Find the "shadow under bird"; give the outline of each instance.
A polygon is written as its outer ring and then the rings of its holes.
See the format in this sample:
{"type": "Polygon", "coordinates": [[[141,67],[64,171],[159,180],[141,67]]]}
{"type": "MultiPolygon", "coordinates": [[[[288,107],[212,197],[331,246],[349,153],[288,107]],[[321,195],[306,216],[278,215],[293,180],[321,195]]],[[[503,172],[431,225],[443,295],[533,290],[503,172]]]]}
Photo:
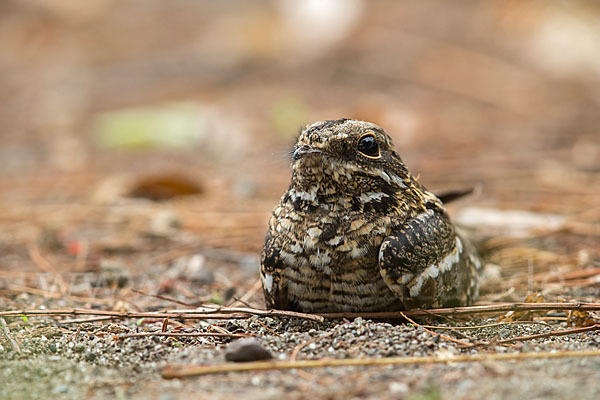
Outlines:
{"type": "Polygon", "coordinates": [[[314,123],[302,130],[293,149],[291,184],[273,211],[261,256],[261,276],[267,307],[308,312],[367,312],[464,305],[471,304],[478,294],[478,278],[482,264],[472,244],[459,234],[450,220],[441,200],[423,186],[409,172],[394,148],[390,136],[380,127],[369,122],[341,119],[314,123]]]}

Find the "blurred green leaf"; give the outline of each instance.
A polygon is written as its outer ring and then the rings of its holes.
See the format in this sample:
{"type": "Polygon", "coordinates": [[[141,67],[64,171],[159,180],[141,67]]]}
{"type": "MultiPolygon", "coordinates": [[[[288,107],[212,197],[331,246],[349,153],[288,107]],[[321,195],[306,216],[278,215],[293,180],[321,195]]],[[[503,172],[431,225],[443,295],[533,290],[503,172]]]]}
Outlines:
{"type": "Polygon", "coordinates": [[[94,122],[93,137],[99,147],[131,149],[144,148],[181,148],[193,146],[198,142],[202,135],[203,129],[203,118],[200,108],[194,104],[181,103],[177,104],[170,104],[163,107],[125,109],[104,113],[98,116],[94,122]]]}

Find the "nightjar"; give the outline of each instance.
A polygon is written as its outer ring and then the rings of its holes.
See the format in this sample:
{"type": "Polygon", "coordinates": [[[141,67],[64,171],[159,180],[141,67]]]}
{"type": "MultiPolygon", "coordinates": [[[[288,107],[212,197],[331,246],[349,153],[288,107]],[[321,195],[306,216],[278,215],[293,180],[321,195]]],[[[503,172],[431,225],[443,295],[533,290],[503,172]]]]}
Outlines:
{"type": "Polygon", "coordinates": [[[459,234],[450,220],[441,200],[423,186],[411,175],[394,149],[391,139],[381,127],[368,122],[342,119],[314,123],[302,130],[293,149],[291,184],[273,211],[261,256],[261,278],[267,307],[308,312],[366,312],[463,305],[471,303],[478,295],[478,276],[481,269],[481,262],[473,246],[459,234]]]}

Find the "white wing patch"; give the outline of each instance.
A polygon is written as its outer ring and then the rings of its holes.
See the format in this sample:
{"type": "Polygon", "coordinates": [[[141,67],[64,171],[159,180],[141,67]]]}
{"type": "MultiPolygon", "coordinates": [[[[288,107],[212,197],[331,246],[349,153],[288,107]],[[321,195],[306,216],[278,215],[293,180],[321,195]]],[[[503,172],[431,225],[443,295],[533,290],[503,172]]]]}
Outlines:
{"type": "Polygon", "coordinates": [[[461,239],[456,236],[456,243],[455,247],[451,253],[447,255],[444,259],[437,264],[433,264],[429,266],[418,276],[414,278],[413,274],[402,274],[402,284],[408,284],[410,295],[414,297],[418,296],[423,284],[430,278],[437,278],[439,275],[449,271],[453,266],[459,262],[463,247],[461,239]],[[408,282],[412,280],[412,284],[408,282]]]}
{"type": "Polygon", "coordinates": [[[419,276],[418,276],[416,280],[409,290],[410,294],[413,298],[418,296],[422,286],[424,282],[423,278],[423,274],[419,276]]]}
{"type": "Polygon", "coordinates": [[[271,274],[262,274],[261,278],[262,278],[263,287],[267,292],[271,293],[273,288],[273,278],[271,274]]]}

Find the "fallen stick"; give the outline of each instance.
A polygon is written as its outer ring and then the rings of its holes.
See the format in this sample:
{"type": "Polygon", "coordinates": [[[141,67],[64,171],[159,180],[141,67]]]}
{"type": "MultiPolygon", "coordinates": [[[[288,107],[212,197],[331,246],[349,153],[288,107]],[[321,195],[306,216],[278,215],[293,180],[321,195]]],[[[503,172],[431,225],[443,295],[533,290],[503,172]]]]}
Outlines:
{"type": "Polygon", "coordinates": [[[518,341],[524,341],[550,337],[562,336],[587,332],[597,331],[600,330],[600,324],[596,324],[590,326],[565,330],[547,332],[536,334],[505,339],[490,343],[491,344],[504,344],[513,342],[518,341]]]}
{"type": "Polygon", "coordinates": [[[319,315],[327,319],[352,318],[360,317],[364,318],[381,319],[403,319],[402,314],[412,317],[460,316],[465,315],[496,313],[501,313],[511,311],[541,311],[564,310],[595,311],[600,311],[600,303],[505,303],[490,305],[471,306],[447,308],[427,309],[419,309],[404,311],[378,312],[364,313],[351,313],[347,312],[337,313],[320,313],[319,315]]]}
{"type": "Polygon", "coordinates": [[[248,308],[234,308],[220,307],[213,310],[198,312],[198,310],[179,310],[175,312],[123,312],[74,308],[70,309],[40,310],[24,310],[0,311],[0,317],[39,316],[91,315],[104,316],[110,316],[121,319],[132,318],[150,318],[199,319],[242,319],[251,317],[252,315],[267,316],[284,316],[323,322],[324,318],[315,314],[307,314],[298,312],[279,310],[264,310],[248,308]]]}
{"type": "Polygon", "coordinates": [[[600,356],[600,350],[589,350],[585,351],[546,352],[530,353],[500,353],[454,356],[446,358],[426,357],[402,357],[380,358],[345,359],[300,360],[296,361],[264,361],[241,363],[234,363],[204,366],[166,366],[161,373],[162,377],[166,379],[180,378],[219,373],[295,369],[317,368],[351,366],[371,366],[394,365],[427,364],[436,364],[456,362],[468,362],[518,360],[549,358],[582,357],[600,356]]]}
{"type": "Polygon", "coordinates": [[[159,319],[170,318],[193,319],[224,319],[247,318],[251,315],[247,313],[242,314],[240,313],[180,313],[158,312],[122,312],[102,310],[80,309],[56,309],[54,310],[20,310],[0,312],[0,316],[7,317],[32,316],[54,316],[85,315],[110,316],[114,318],[124,319],[131,318],[155,318],[159,319]]]}
{"type": "Polygon", "coordinates": [[[590,326],[570,329],[566,330],[552,331],[529,335],[524,336],[520,336],[499,340],[493,340],[489,342],[480,342],[472,344],[467,343],[458,347],[462,348],[483,347],[493,345],[499,345],[506,344],[519,341],[527,341],[542,338],[563,336],[588,332],[596,331],[600,330],[600,324],[596,324],[590,326]]]}
{"type": "MultiPolygon", "coordinates": [[[[548,323],[536,321],[512,321],[508,322],[502,322],[482,325],[464,326],[455,326],[457,327],[450,326],[422,325],[423,328],[435,329],[448,330],[473,330],[480,329],[489,328],[507,325],[515,325],[529,324],[542,325],[547,327],[550,326],[548,323]]],[[[566,320],[566,317],[563,319],[566,320]]]]}
{"type": "MultiPolygon", "coordinates": [[[[277,316],[294,317],[304,319],[317,320],[315,321],[323,322],[324,318],[317,314],[309,314],[295,311],[271,309],[266,310],[247,307],[232,307],[213,305],[206,305],[202,307],[202,312],[209,313],[245,313],[262,316],[277,316]]],[[[181,310],[168,310],[168,312],[183,314],[197,313],[199,310],[181,310]]]]}
{"type": "Polygon", "coordinates": [[[546,311],[559,310],[600,311],[600,303],[504,303],[500,304],[431,309],[420,309],[404,311],[380,312],[369,312],[365,313],[353,312],[310,314],[284,310],[267,310],[238,307],[216,307],[212,309],[205,308],[200,312],[196,310],[173,310],[166,312],[122,312],[74,308],[70,309],[44,310],[26,310],[0,311],[0,317],[20,316],[96,315],[103,316],[112,316],[118,318],[154,318],[197,319],[239,319],[248,318],[253,315],[264,316],[276,316],[291,317],[322,322],[326,319],[357,318],[358,317],[376,319],[404,319],[404,316],[415,317],[455,316],[479,314],[500,313],[511,311],[546,311]]]}
{"type": "Polygon", "coordinates": [[[402,314],[402,315],[407,321],[415,326],[423,328],[426,332],[435,337],[438,336],[443,339],[449,341],[459,344],[465,347],[472,347],[473,345],[472,343],[468,343],[451,337],[434,332],[427,328],[422,325],[419,324],[403,313],[402,314]]]}

